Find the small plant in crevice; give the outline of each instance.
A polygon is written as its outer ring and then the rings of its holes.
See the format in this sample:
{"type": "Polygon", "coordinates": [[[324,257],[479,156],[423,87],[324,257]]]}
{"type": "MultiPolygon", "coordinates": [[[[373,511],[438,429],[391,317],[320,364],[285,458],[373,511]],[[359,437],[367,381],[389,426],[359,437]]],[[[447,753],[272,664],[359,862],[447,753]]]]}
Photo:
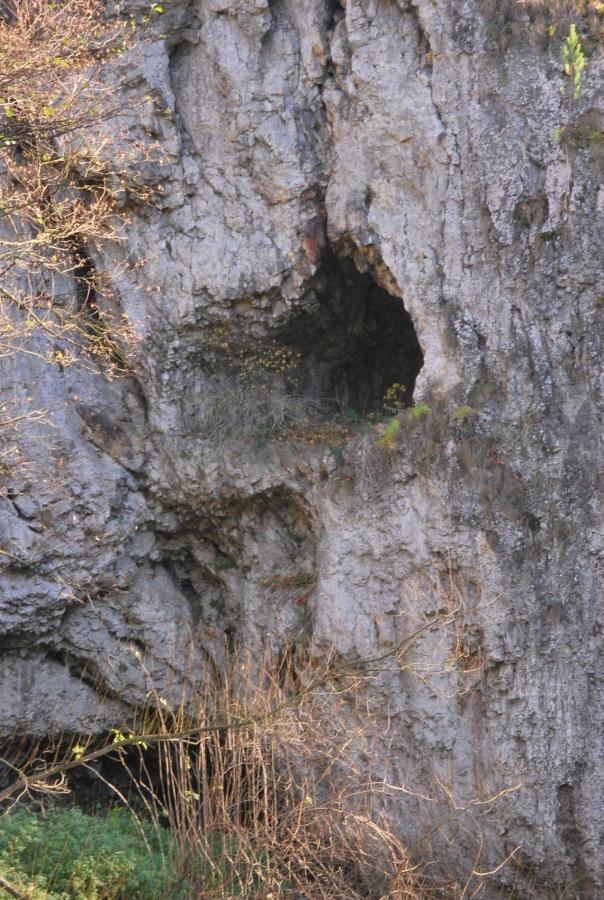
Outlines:
{"type": "Polygon", "coordinates": [[[401,425],[400,419],[394,418],[387,423],[377,442],[379,446],[383,447],[384,449],[391,450],[395,449],[397,445],[397,440],[401,425]]]}
{"type": "Polygon", "coordinates": [[[570,94],[573,100],[577,100],[580,94],[582,76],[586,63],[582,45],[577,33],[576,24],[571,23],[568,35],[562,47],[562,58],[564,66],[564,72],[569,80],[569,84],[570,94]]]}
{"type": "Polygon", "coordinates": [[[399,413],[404,407],[408,405],[408,396],[406,386],[400,383],[396,382],[388,387],[384,394],[383,401],[383,407],[386,412],[391,413],[399,413]]]}
{"type": "MultiPolygon", "coordinates": [[[[431,414],[432,408],[425,403],[420,403],[410,407],[406,410],[401,406],[399,409],[399,414],[390,419],[386,424],[380,427],[380,435],[377,441],[377,445],[387,450],[394,450],[398,445],[402,424],[406,421],[410,423],[417,423],[431,414]]],[[[396,389],[399,385],[393,385],[394,391],[389,389],[390,393],[397,395],[396,389]]]]}
{"type": "Polygon", "coordinates": [[[457,424],[461,425],[468,421],[474,413],[474,411],[472,407],[466,404],[461,406],[454,409],[451,415],[451,419],[457,424]]]}
{"type": "Polygon", "coordinates": [[[563,146],[567,146],[575,149],[588,149],[592,147],[596,147],[604,143],[604,130],[595,126],[590,125],[588,122],[580,122],[566,124],[555,130],[554,136],[563,146]]]}
{"type": "Polygon", "coordinates": [[[598,50],[604,42],[604,3],[600,0],[484,0],[487,12],[487,33],[493,42],[502,50],[508,49],[512,41],[519,42],[527,40],[532,44],[536,43],[544,50],[550,49],[561,34],[566,33],[573,22],[577,25],[577,29],[585,46],[590,50],[598,50]]]}
{"type": "Polygon", "coordinates": [[[289,575],[285,574],[278,574],[262,578],[259,582],[264,586],[274,590],[287,590],[311,587],[316,582],[316,576],[312,573],[300,571],[289,575]]]}
{"type": "Polygon", "coordinates": [[[598,144],[602,138],[602,132],[597,118],[592,117],[590,110],[577,121],[573,121],[576,102],[580,96],[586,64],[586,60],[583,44],[578,32],[576,22],[570,22],[568,33],[561,47],[561,59],[564,75],[567,81],[561,88],[561,95],[566,98],[566,118],[553,133],[554,138],[560,142],[567,150],[575,150],[582,147],[589,148],[591,144],[598,144]]]}
{"type": "Polygon", "coordinates": [[[419,421],[432,413],[432,409],[427,403],[423,402],[413,406],[409,410],[409,416],[410,420],[415,422],[419,421]]]}

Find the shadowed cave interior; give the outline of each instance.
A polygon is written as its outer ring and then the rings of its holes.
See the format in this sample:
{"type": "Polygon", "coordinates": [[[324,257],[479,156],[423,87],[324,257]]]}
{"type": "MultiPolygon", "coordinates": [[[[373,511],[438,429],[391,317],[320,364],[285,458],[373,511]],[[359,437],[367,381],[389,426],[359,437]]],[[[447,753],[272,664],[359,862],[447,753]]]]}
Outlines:
{"type": "Polygon", "coordinates": [[[299,301],[301,305],[280,328],[259,338],[249,332],[244,319],[231,318],[211,332],[201,363],[212,380],[211,387],[205,382],[203,395],[193,390],[182,397],[184,417],[209,440],[238,439],[309,418],[329,419],[342,413],[360,416],[392,409],[392,401],[411,406],[416,379],[423,364],[423,354],[412,321],[401,299],[380,286],[369,272],[360,272],[352,258],[329,251],[299,301]],[[386,393],[394,388],[394,396],[386,403],[386,393]]]}
{"type": "Polygon", "coordinates": [[[315,300],[304,313],[294,319],[279,339],[301,354],[298,389],[302,395],[312,397],[338,410],[354,410],[363,414],[383,409],[385,392],[394,384],[404,385],[404,400],[411,405],[416,378],[423,364],[423,354],[411,319],[401,299],[390,294],[375,281],[370,274],[360,272],[351,257],[339,257],[330,252],[315,277],[310,296],[315,300]]]}

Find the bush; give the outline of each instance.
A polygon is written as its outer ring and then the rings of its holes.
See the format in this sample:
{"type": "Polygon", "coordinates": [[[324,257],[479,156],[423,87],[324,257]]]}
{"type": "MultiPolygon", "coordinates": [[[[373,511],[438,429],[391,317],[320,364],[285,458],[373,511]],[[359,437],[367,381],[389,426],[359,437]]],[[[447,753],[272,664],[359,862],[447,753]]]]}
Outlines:
{"type": "Polygon", "coordinates": [[[409,411],[410,419],[414,421],[418,421],[429,415],[432,411],[430,406],[425,403],[420,403],[413,406],[409,411]]]}
{"type": "Polygon", "coordinates": [[[76,808],[50,810],[44,816],[24,808],[0,818],[0,872],[24,890],[33,887],[33,892],[27,895],[38,900],[155,900],[162,895],[174,898],[181,896],[172,869],[168,836],[148,823],[140,822],[127,810],[114,808],[105,816],[88,815],[76,808]]]}

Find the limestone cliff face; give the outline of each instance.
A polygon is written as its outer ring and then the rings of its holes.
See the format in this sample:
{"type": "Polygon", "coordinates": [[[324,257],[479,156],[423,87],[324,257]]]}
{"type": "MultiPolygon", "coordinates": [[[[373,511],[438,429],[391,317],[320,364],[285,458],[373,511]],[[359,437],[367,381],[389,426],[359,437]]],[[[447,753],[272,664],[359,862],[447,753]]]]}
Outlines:
{"type": "Polygon", "coordinates": [[[151,97],[144,120],[133,110],[127,139],[161,143],[164,161],[146,174],[162,188],[153,205],[129,210],[126,245],[89,248],[97,268],[108,273],[138,338],[130,376],[109,380],[89,370],[48,368],[33,355],[3,360],[2,398],[48,409],[51,424],[30,425],[19,437],[24,460],[1,497],[0,728],[38,733],[102,727],[146,694],[148,676],[169,690],[203,647],[218,645],[226,633],[248,642],[305,638],[314,653],[370,654],[404,638],[434,616],[443,625],[420,634],[402,670],[378,676],[373,688],[375,775],[405,786],[394,812],[407,841],[428,840],[445,864],[467,872],[480,853],[481,869],[497,866],[516,846],[526,895],[554,896],[555,886],[581,879],[580,896],[602,896],[602,671],[596,569],[602,534],[597,502],[602,226],[601,60],[592,51],[577,101],[561,92],[560,38],[518,4],[432,0],[172,0],[150,39],[119,62],[125,109],[134,97],[151,97]],[[433,411],[401,425],[393,448],[378,445],[373,431],[330,449],[330,440],[257,438],[268,417],[296,422],[315,409],[374,411],[393,382],[433,411]],[[288,401],[281,390],[293,365],[272,366],[280,349],[295,361],[296,379],[288,401]],[[242,377],[266,353],[271,384],[242,377]]]}

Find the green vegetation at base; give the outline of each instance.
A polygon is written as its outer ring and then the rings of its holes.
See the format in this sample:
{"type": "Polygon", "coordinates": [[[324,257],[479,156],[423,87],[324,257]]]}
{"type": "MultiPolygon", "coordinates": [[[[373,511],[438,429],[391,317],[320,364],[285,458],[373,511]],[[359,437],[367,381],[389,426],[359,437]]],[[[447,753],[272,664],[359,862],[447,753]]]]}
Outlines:
{"type": "MultiPolygon", "coordinates": [[[[76,808],[50,809],[43,815],[24,808],[0,817],[0,875],[21,890],[30,900],[156,900],[160,895],[176,899],[185,896],[172,866],[168,833],[139,820],[126,809],[114,808],[104,815],[89,815],[76,808]]],[[[9,898],[9,894],[0,887],[0,899],[9,898]]]]}

